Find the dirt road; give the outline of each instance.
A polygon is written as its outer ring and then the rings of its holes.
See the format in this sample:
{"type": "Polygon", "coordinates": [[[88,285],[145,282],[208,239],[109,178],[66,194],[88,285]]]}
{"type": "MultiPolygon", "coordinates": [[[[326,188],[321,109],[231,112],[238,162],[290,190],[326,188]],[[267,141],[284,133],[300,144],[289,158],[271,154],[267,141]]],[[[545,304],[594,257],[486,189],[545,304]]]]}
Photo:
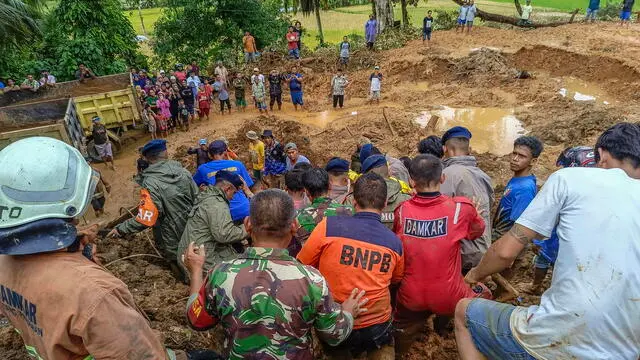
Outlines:
{"type": "MultiPolygon", "coordinates": [[[[555,158],[566,146],[593,145],[597,135],[611,124],[621,121],[639,122],[640,118],[640,26],[633,24],[629,30],[611,24],[575,25],[530,31],[479,28],[470,36],[446,32],[436,32],[430,48],[415,40],[403,48],[376,54],[354,53],[353,63],[372,56],[384,75],[381,105],[367,105],[370,69],[347,68],[350,81],[344,110],[331,110],[328,95],[335,59],[305,59],[303,65],[306,110],[295,112],[286,93],[283,111],[262,117],[251,107],[245,112],[222,116],[216,114],[207,122],[197,122],[190,132],[171,135],[169,139],[169,154],[193,170],[195,158],[186,155],[186,149],[202,138],[212,140],[225,135],[230,141],[231,147],[246,159],[245,131],[272,129],[280,141],[297,143],[301,152],[317,164],[323,164],[333,156],[350,157],[360,136],[368,136],[381,149],[395,156],[415,155],[417,141],[430,133],[418,123],[434,114],[442,117],[436,131],[439,135],[448,127],[462,123],[473,130],[472,146],[478,151],[480,165],[492,178],[499,195],[511,175],[506,154],[510,152],[512,141],[523,132],[538,136],[545,144],[545,150],[534,171],[541,185],[555,168],[555,158]],[[524,69],[533,76],[528,79],[516,79],[516,74],[524,69]]],[[[200,334],[187,328],[183,314],[188,289],[174,280],[162,263],[145,256],[112,264],[108,269],[126,282],[154,328],[163,331],[166,345],[175,348],[220,347],[221,330],[200,334]]],[[[120,208],[135,204],[137,197],[131,178],[135,172],[136,150],[147,140],[141,139],[135,144],[129,145],[116,161],[117,172],[98,167],[114,187],[106,208],[108,217],[116,216],[120,208]]],[[[415,345],[408,359],[457,359],[453,335],[441,338],[428,329],[415,345]]],[[[133,254],[153,253],[144,235],[140,235],[131,240],[102,240],[99,244],[105,263],[133,254]]],[[[5,358],[26,359],[19,337],[6,327],[0,330],[0,352],[5,358]]],[[[516,286],[522,286],[531,280],[529,272],[525,267],[516,278],[516,286]]],[[[275,67],[286,71],[284,64],[262,63],[260,68],[265,72],[275,67]]],[[[536,303],[540,297],[525,296],[517,301],[524,305],[536,303]]],[[[94,221],[89,214],[86,221],[94,221]]]]}

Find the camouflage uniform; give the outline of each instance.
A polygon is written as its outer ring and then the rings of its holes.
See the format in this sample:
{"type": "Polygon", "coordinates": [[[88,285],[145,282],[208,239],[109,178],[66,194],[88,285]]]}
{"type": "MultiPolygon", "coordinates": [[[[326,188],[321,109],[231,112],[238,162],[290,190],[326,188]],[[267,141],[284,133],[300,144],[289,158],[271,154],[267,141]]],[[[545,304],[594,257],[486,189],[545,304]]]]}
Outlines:
{"type": "Polygon", "coordinates": [[[296,256],[299,251],[309,237],[311,233],[320,222],[327,216],[352,216],[354,211],[351,205],[343,205],[335,201],[328,197],[320,197],[315,199],[309,206],[300,210],[297,217],[300,227],[295,237],[288,248],[289,252],[292,256],[296,256]]]}
{"type": "Polygon", "coordinates": [[[314,327],[319,337],[330,345],[337,345],[349,336],[353,327],[353,316],[344,312],[331,296],[326,281],[317,269],[301,264],[287,253],[286,249],[249,248],[236,259],[223,262],[210,273],[198,294],[192,295],[187,305],[187,316],[192,327],[198,330],[206,330],[221,322],[225,332],[225,357],[233,359],[252,358],[313,359],[311,331],[314,327]]]}
{"type": "Polygon", "coordinates": [[[314,199],[310,206],[300,210],[297,217],[300,226],[309,233],[313,231],[318,223],[320,223],[325,216],[349,216],[353,215],[353,208],[348,205],[343,205],[334,201],[328,197],[321,197],[314,199]]]}

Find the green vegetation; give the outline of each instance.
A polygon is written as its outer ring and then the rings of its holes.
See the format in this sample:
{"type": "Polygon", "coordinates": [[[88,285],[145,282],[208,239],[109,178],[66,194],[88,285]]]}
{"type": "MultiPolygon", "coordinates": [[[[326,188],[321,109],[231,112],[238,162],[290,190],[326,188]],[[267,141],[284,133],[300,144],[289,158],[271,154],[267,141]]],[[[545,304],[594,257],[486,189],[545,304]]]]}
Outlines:
{"type": "MultiPolygon", "coordinates": [[[[154,26],[155,24],[162,14],[162,8],[150,8],[141,10],[144,22],[145,27],[148,35],[152,35],[154,32],[154,26]]],[[[127,18],[128,18],[136,33],[142,35],[143,33],[142,25],[138,10],[134,9],[132,10],[126,10],[124,13],[127,18]]]]}
{"type": "Polygon", "coordinates": [[[250,31],[255,37],[258,48],[280,44],[284,46],[284,35],[289,24],[288,20],[279,13],[280,4],[276,1],[252,0],[202,0],[198,1],[186,0],[170,0],[169,5],[155,24],[155,40],[152,45],[159,64],[165,66],[176,62],[187,63],[195,59],[206,67],[212,60],[222,60],[233,63],[242,57],[243,37],[245,31],[250,31]]]}
{"type": "Polygon", "coordinates": [[[45,1],[41,0],[26,1],[20,0],[0,0],[0,50],[7,50],[9,46],[16,46],[21,42],[29,41],[41,35],[41,28],[39,22],[42,16],[45,1]]]}
{"type": "MultiPolygon", "coordinates": [[[[532,0],[532,4],[536,7],[544,7],[557,9],[562,10],[571,11],[577,8],[583,10],[587,8],[589,4],[589,0],[532,0]]],[[[608,3],[621,3],[621,0],[601,0],[601,7],[603,7],[608,3]]],[[[513,4],[513,0],[491,0],[498,2],[513,4]]],[[[634,10],[640,10],[640,5],[637,1],[634,6],[634,10]]],[[[526,0],[521,0],[521,3],[524,4],[526,0]]]]}
{"type": "MultiPolygon", "coordinates": [[[[71,78],[77,62],[86,61],[98,74],[103,75],[124,70],[128,64],[144,65],[146,59],[138,53],[139,49],[132,40],[132,34],[144,34],[139,13],[135,7],[137,0],[1,0],[13,4],[41,4],[36,8],[22,11],[33,19],[15,22],[13,14],[0,20],[0,45],[0,52],[6,55],[0,58],[0,76],[22,77],[26,73],[36,73],[41,67],[48,67],[62,80],[71,78]],[[122,11],[122,1],[135,8],[122,11]]],[[[240,55],[242,31],[247,28],[255,34],[259,45],[284,50],[285,22],[299,20],[303,24],[304,32],[303,42],[307,49],[315,49],[318,44],[315,15],[288,14],[289,19],[282,19],[277,12],[285,0],[144,0],[144,6],[168,6],[173,8],[163,20],[163,7],[142,9],[142,15],[147,34],[155,41],[140,44],[143,53],[154,58],[157,65],[194,58],[204,60],[219,59],[232,60],[240,55]]],[[[331,44],[338,44],[344,35],[361,34],[371,9],[366,0],[360,0],[366,4],[321,11],[325,41],[331,44]]],[[[408,12],[411,24],[418,28],[427,10],[434,10],[437,28],[439,15],[448,20],[458,6],[451,0],[409,1],[408,12]]],[[[544,12],[567,13],[576,8],[586,9],[589,0],[533,0],[536,15],[544,12]]],[[[504,15],[517,16],[512,0],[476,0],[476,4],[485,11],[504,15]]],[[[617,15],[617,5],[605,8],[607,4],[619,4],[622,0],[602,0],[601,6],[606,19],[614,20],[617,15]]],[[[328,8],[345,3],[341,0],[320,0],[321,7],[328,8]]],[[[400,1],[395,4],[395,19],[401,19],[400,1]]],[[[291,4],[300,4],[300,0],[286,0],[291,4]]],[[[640,1],[634,8],[640,11],[640,1]]],[[[348,4],[360,1],[348,0],[348,4]]]]}
{"type": "MultiPolygon", "coordinates": [[[[532,0],[532,5],[539,7],[544,7],[553,8],[561,10],[571,11],[577,8],[585,9],[588,6],[589,0],[532,0]]],[[[493,1],[512,4],[515,2],[512,0],[493,0],[493,1]]],[[[525,4],[525,0],[521,0],[521,4],[524,5],[525,4]]],[[[605,0],[601,1],[604,3],[605,0]]]]}
{"type": "MultiPolygon", "coordinates": [[[[371,11],[371,5],[359,5],[333,9],[326,11],[321,11],[323,30],[326,42],[336,44],[340,42],[345,34],[364,32],[364,25],[371,11]]],[[[417,27],[421,26],[422,19],[425,15],[427,10],[444,11],[458,9],[457,5],[450,0],[430,0],[426,3],[420,0],[417,6],[407,6],[411,24],[417,27]]],[[[576,8],[576,3],[588,3],[588,0],[533,0],[537,11],[569,11],[576,8]]],[[[292,20],[299,20],[307,31],[304,35],[303,40],[307,47],[314,48],[318,45],[317,33],[317,26],[314,15],[304,16],[299,13],[292,16],[292,20]]],[[[516,16],[516,11],[512,0],[480,0],[475,2],[485,11],[506,15],[516,16]]],[[[161,15],[161,9],[157,8],[142,9],[145,26],[149,35],[154,33],[154,24],[161,15]]],[[[137,10],[125,11],[125,15],[129,18],[137,34],[143,34],[139,15],[137,10]]],[[[401,10],[398,2],[394,10],[396,19],[401,19],[401,10]]]]}
{"type": "MultiPolygon", "coordinates": [[[[321,12],[324,36],[326,42],[337,44],[341,41],[344,35],[352,33],[363,33],[365,24],[371,11],[371,5],[362,5],[340,8],[321,12]]],[[[433,10],[437,21],[437,12],[446,11],[450,11],[458,8],[458,6],[450,0],[429,0],[427,3],[420,1],[417,6],[408,6],[407,9],[411,24],[417,27],[421,27],[423,18],[426,14],[427,10],[433,10]]],[[[318,43],[316,38],[317,28],[314,16],[304,17],[299,13],[294,19],[300,21],[307,32],[302,41],[309,47],[314,48],[318,43]]],[[[486,11],[506,15],[516,16],[516,11],[512,2],[508,4],[495,2],[486,0],[475,1],[480,6],[486,11]]],[[[401,20],[401,10],[398,3],[394,8],[394,15],[396,20],[401,20]]]]}
{"type": "MultiPolygon", "coordinates": [[[[23,36],[14,36],[14,40],[0,41],[0,52],[4,54],[0,59],[0,76],[21,79],[27,74],[38,75],[41,69],[47,68],[61,81],[73,79],[79,62],[84,62],[98,75],[106,75],[125,71],[129,65],[145,65],[146,59],[139,54],[134,31],[127,18],[123,14],[120,0],[59,0],[55,2],[48,1],[39,21],[37,23],[40,31],[23,36]]],[[[0,0],[9,1],[13,4],[26,3],[21,0],[0,0]]],[[[29,0],[29,3],[44,3],[44,1],[29,0]]]]}
{"type": "Polygon", "coordinates": [[[0,0],[0,53],[4,55],[0,57],[0,76],[9,77],[9,76],[16,77],[20,74],[26,63],[33,61],[34,57],[31,50],[31,44],[38,41],[42,35],[42,28],[41,23],[44,12],[44,1],[36,0],[28,2],[24,1],[4,0],[0,0]]]}
{"type": "Polygon", "coordinates": [[[47,18],[45,35],[40,54],[44,63],[62,80],[68,80],[73,79],[79,62],[85,62],[98,75],[112,74],[126,71],[129,65],[140,65],[145,62],[139,55],[134,31],[129,22],[122,12],[122,8],[119,0],[61,0],[57,7],[47,18]]]}

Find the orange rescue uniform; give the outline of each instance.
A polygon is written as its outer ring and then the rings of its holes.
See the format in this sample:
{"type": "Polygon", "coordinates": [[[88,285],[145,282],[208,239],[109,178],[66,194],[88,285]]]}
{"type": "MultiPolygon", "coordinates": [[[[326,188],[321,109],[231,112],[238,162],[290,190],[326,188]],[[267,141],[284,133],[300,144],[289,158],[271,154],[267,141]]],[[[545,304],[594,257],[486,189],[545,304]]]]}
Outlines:
{"type": "Polygon", "coordinates": [[[20,334],[30,355],[35,358],[80,360],[92,356],[96,359],[175,359],[173,354],[169,357],[163,345],[145,319],[138,311],[131,294],[123,282],[86,258],[81,253],[58,252],[52,253],[17,256],[0,255],[0,314],[5,315],[20,334]]]}
{"type": "Polygon", "coordinates": [[[348,298],[354,288],[364,290],[369,301],[365,307],[369,310],[355,318],[354,329],[360,329],[389,321],[391,317],[391,297],[389,288],[390,284],[400,282],[404,272],[404,261],[401,240],[381,222],[380,215],[368,212],[360,212],[351,217],[342,216],[328,217],[321,221],[314,230],[298,255],[298,259],[303,263],[318,268],[327,281],[335,301],[342,303],[348,298]]]}

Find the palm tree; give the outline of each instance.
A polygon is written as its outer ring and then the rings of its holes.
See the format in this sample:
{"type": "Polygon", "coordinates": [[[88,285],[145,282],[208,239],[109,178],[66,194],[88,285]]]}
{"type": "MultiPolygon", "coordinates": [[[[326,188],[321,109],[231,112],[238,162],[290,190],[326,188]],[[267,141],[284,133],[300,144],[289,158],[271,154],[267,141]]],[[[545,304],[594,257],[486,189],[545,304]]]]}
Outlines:
{"type": "Polygon", "coordinates": [[[0,0],[0,44],[9,45],[16,45],[22,42],[28,41],[41,34],[41,25],[40,20],[44,8],[45,0],[0,0]]]}

